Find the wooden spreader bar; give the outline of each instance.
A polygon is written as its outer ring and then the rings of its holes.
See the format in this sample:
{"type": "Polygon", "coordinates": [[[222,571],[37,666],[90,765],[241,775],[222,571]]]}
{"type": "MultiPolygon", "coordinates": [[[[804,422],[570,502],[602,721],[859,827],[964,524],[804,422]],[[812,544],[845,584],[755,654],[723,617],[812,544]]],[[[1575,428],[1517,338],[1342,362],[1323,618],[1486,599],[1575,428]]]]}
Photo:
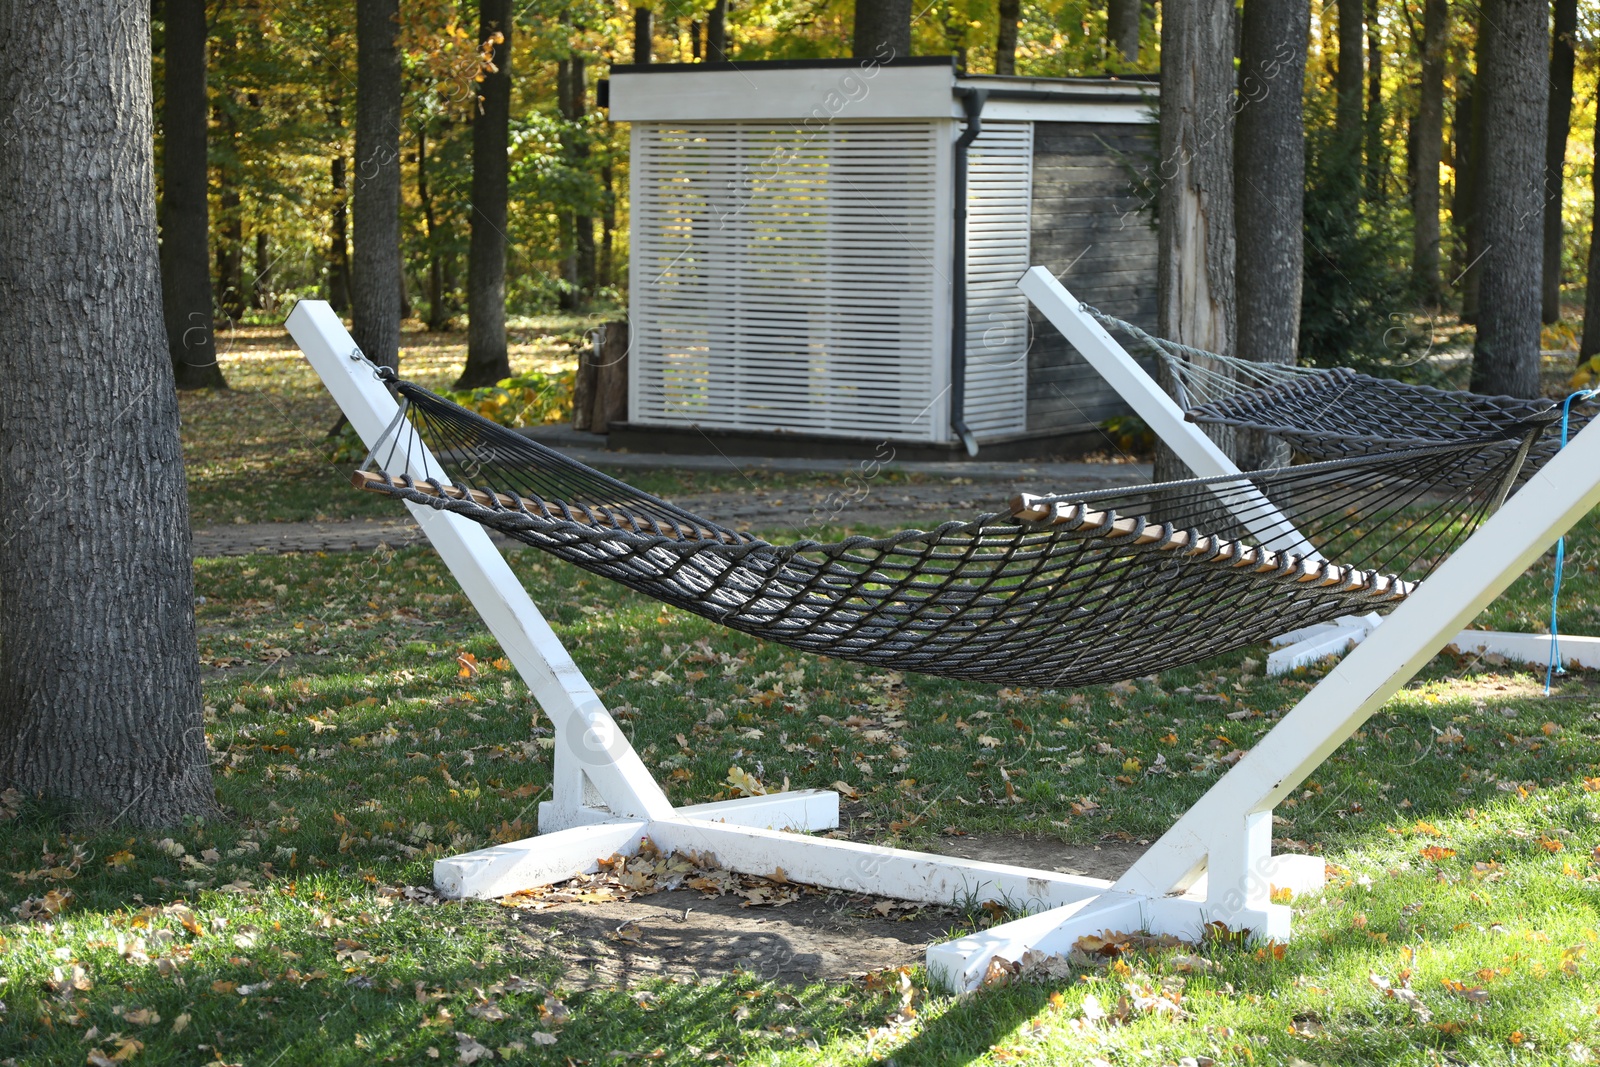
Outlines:
{"type": "Polygon", "coordinates": [[[1173,530],[1132,517],[1118,519],[1107,525],[1108,513],[1070,502],[1046,501],[1033,494],[1017,494],[1009,501],[1014,519],[1036,525],[1067,526],[1075,531],[1104,529],[1100,536],[1109,539],[1131,538],[1135,545],[1159,544],[1159,551],[1181,551],[1188,556],[1205,556],[1238,568],[1252,568],[1260,574],[1281,571],[1293,560],[1300,573],[1293,579],[1297,582],[1314,583],[1321,587],[1339,586],[1350,591],[1371,587],[1375,593],[1390,593],[1393,600],[1403,599],[1413,591],[1417,583],[1322,561],[1315,561],[1254,546],[1235,540],[1206,535],[1191,539],[1190,530],[1173,530]]]}

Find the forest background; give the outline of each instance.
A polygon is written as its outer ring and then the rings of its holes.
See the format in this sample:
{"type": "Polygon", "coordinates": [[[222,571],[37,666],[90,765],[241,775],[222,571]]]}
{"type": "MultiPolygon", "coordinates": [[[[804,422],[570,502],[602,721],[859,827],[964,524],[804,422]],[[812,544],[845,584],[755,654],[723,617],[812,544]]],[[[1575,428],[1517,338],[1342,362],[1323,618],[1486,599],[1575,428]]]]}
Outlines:
{"type": "MultiPolygon", "coordinates": [[[[849,54],[855,15],[852,0],[678,0],[645,8],[613,3],[509,2],[511,51],[501,71],[477,1],[407,0],[400,9],[402,314],[436,331],[464,327],[467,309],[474,121],[486,72],[510,76],[505,298],[511,316],[626,303],[627,249],[627,131],[596,106],[596,87],[610,65],[645,59],[676,63],[837,57],[849,54]]],[[[1482,13],[1477,4],[1449,3],[1442,40],[1429,49],[1427,0],[1313,2],[1303,101],[1306,133],[1305,263],[1300,357],[1327,364],[1394,355],[1427,334],[1416,315],[1475,317],[1474,179],[1487,152],[1473,153],[1473,108],[1482,13]],[[1419,160],[1419,129],[1429,106],[1440,108],[1443,138],[1437,184],[1419,160]],[[1419,259],[1437,202],[1439,266],[1419,259]],[[1426,98],[1425,58],[1442,63],[1436,102],[1426,98]],[[1339,33],[1343,9],[1361,13],[1357,32],[1339,33]],[[1358,52],[1356,63],[1341,64],[1341,50],[1358,52]],[[1438,191],[1419,200],[1419,183],[1438,191]],[[1347,135],[1358,113],[1360,137],[1347,135]]],[[[350,304],[357,5],[338,0],[217,0],[207,5],[211,282],[220,321],[281,321],[288,300],[310,296],[350,304]]],[[[1158,10],[1146,0],[940,0],[914,12],[911,50],[918,55],[952,54],[965,70],[1047,77],[1118,75],[1160,68],[1158,10]]],[[[1569,323],[1546,334],[1547,347],[1576,343],[1593,226],[1597,6],[1589,0],[1556,0],[1546,161],[1562,160],[1546,191],[1544,321],[1569,323]]],[[[180,0],[155,0],[158,174],[162,173],[164,10],[180,0]]]]}

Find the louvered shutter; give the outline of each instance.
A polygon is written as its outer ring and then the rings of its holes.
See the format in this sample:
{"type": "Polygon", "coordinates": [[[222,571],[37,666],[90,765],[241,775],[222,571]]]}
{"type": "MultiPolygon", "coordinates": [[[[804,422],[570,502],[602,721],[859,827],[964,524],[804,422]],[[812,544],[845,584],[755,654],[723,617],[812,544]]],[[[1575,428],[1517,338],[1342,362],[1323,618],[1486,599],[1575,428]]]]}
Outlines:
{"type": "Polygon", "coordinates": [[[967,363],[964,420],[979,439],[1026,431],[1027,397],[1028,303],[1015,284],[1029,267],[1033,128],[1032,122],[986,122],[968,152],[967,291],[967,363]]]}
{"type": "Polygon", "coordinates": [[[809,128],[749,122],[634,123],[632,134],[632,176],[630,421],[642,424],[928,441],[947,439],[948,323],[948,226],[939,184],[948,172],[950,123],[937,121],[834,121],[809,128]]]}

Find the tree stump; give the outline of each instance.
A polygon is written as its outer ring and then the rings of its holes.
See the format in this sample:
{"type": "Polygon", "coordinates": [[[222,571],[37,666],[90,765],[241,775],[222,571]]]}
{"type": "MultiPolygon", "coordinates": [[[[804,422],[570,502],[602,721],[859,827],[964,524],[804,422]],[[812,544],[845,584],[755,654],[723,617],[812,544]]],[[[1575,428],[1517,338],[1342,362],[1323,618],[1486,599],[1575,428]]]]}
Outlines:
{"type": "Polygon", "coordinates": [[[574,387],[573,424],[576,430],[603,434],[608,432],[611,423],[627,419],[629,329],[626,321],[605,324],[593,333],[594,343],[581,352],[574,387]]]}

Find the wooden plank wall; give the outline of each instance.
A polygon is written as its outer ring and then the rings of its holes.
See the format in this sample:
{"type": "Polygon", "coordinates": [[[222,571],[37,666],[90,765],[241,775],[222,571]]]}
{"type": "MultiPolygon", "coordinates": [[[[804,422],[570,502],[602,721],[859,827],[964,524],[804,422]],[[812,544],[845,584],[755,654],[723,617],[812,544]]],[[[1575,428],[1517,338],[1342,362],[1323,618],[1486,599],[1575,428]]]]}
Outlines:
{"type": "MultiPolygon", "coordinates": [[[[1074,295],[1103,311],[1156,332],[1157,240],[1152,212],[1142,207],[1134,173],[1155,166],[1158,134],[1154,124],[1040,123],[1035,124],[1031,231],[1032,263],[1053,270],[1074,295]]],[[[1028,388],[1028,432],[1089,430],[1110,417],[1130,409],[1040,314],[1032,309],[1028,388]]]]}

